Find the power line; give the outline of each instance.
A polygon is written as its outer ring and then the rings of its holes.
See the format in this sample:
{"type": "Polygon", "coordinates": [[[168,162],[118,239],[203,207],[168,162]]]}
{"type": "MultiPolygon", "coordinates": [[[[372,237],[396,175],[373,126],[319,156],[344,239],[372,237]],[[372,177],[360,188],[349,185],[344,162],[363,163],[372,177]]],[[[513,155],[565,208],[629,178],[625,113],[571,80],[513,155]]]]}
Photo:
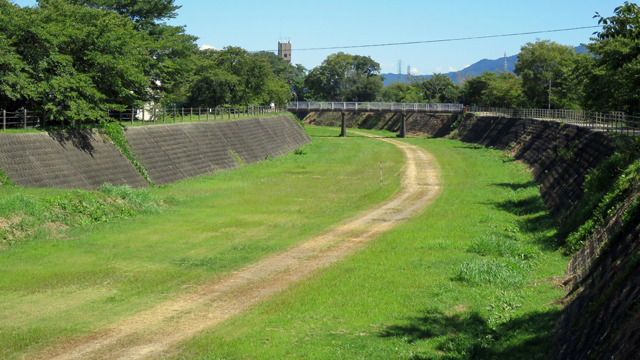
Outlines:
{"type": "Polygon", "coordinates": [[[583,27],[579,27],[559,29],[527,32],[505,34],[478,36],[471,37],[453,38],[433,40],[415,41],[409,42],[387,43],[360,45],[326,47],[304,48],[300,49],[296,48],[295,51],[305,51],[326,50],[349,49],[357,48],[378,47],[392,46],[409,45],[423,44],[447,42],[484,39],[506,37],[541,34],[545,33],[549,33],[570,31],[588,29],[597,28],[602,26],[587,26],[583,27]]]}

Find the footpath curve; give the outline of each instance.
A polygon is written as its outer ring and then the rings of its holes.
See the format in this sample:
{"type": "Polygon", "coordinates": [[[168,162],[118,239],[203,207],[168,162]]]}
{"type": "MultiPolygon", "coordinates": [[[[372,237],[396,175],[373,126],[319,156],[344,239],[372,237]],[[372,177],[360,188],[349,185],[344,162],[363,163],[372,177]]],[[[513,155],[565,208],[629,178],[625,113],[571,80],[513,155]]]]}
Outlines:
{"type": "Polygon", "coordinates": [[[77,359],[136,359],[157,358],[169,354],[175,345],[196,335],[200,332],[216,325],[322,268],[326,267],[353,253],[369,240],[418,214],[437,197],[441,189],[438,166],[434,157],[422,148],[392,139],[378,138],[400,148],[406,157],[401,190],[395,196],[376,207],[345,221],[326,233],[281,253],[272,255],[238,270],[221,279],[135,315],[96,333],[59,346],[39,354],[36,358],[64,360],[77,359]]]}

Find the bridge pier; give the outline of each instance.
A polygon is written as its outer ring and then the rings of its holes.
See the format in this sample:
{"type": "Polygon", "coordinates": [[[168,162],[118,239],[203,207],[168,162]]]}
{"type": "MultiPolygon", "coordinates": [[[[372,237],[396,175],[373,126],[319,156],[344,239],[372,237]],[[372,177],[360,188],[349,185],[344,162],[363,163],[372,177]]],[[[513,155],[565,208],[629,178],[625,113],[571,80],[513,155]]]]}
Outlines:
{"type": "Polygon", "coordinates": [[[346,125],[345,116],[345,112],[341,112],[341,120],[342,118],[341,127],[341,132],[340,137],[346,137],[346,125]]]}
{"type": "Polygon", "coordinates": [[[399,134],[400,139],[401,138],[406,138],[406,116],[405,112],[402,112],[401,115],[401,126],[399,134]]]}

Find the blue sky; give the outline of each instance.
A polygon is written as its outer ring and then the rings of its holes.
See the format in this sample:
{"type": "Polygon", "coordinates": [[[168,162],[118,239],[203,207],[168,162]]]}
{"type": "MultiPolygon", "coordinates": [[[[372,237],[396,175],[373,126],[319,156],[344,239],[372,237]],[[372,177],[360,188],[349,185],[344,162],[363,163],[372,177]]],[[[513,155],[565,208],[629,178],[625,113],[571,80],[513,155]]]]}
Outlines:
{"type": "MultiPolygon", "coordinates": [[[[356,55],[369,56],[382,65],[382,73],[397,72],[399,60],[402,64],[402,73],[406,73],[408,64],[416,73],[426,74],[459,70],[482,59],[494,59],[518,53],[522,45],[541,39],[548,39],[562,44],[576,46],[587,42],[598,28],[520,36],[408,45],[348,49],[295,51],[299,49],[423,41],[542,31],[599,25],[593,17],[597,11],[605,17],[613,15],[613,9],[623,4],[624,0],[538,0],[534,1],[514,0],[487,0],[483,1],[461,0],[436,1],[370,0],[366,1],[336,0],[311,1],[295,0],[274,1],[240,0],[210,1],[176,0],[174,4],[182,6],[176,19],[171,19],[170,24],[185,26],[188,33],[197,36],[199,45],[220,49],[227,46],[238,46],[251,51],[276,50],[280,39],[292,41],[292,60],[310,69],[320,64],[328,55],[340,51],[356,55]]],[[[11,0],[22,7],[36,5],[36,0],[11,0]]]]}

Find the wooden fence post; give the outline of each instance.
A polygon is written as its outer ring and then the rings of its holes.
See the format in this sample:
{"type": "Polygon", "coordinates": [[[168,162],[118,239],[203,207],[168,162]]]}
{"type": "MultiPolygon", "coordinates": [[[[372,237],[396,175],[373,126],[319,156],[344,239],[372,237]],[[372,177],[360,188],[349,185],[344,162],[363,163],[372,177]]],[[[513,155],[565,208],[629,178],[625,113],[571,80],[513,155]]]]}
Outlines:
{"type": "Polygon", "coordinates": [[[133,107],[131,110],[131,125],[135,125],[134,124],[135,112],[134,114],[135,109],[133,107]]]}
{"type": "Polygon", "coordinates": [[[28,128],[27,127],[27,110],[25,108],[23,115],[23,117],[24,129],[28,128]]]}
{"type": "Polygon", "coordinates": [[[6,131],[6,110],[4,110],[2,111],[3,125],[3,131],[6,131]]]}

